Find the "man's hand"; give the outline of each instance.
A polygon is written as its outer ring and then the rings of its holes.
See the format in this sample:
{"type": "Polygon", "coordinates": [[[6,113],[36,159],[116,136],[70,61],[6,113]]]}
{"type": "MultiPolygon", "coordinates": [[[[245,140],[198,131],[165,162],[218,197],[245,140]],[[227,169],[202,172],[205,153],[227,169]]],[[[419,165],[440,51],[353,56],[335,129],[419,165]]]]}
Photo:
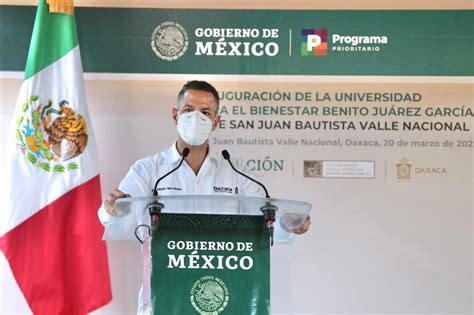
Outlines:
{"type": "Polygon", "coordinates": [[[114,191],[108,194],[108,198],[104,201],[104,205],[106,212],[113,216],[117,216],[117,212],[114,207],[115,201],[120,198],[132,197],[128,194],[126,194],[118,189],[114,189],[114,191]]]}
{"type": "Polygon", "coordinates": [[[305,233],[309,230],[311,223],[311,217],[308,215],[302,225],[298,227],[293,229],[293,233],[297,234],[301,234],[305,233]]]}

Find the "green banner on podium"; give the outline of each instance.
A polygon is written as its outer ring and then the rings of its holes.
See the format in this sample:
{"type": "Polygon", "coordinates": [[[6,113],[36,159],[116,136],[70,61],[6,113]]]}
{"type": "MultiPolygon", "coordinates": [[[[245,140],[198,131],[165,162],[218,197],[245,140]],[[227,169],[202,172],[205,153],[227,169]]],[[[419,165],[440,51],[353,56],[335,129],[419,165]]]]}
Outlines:
{"type": "Polygon", "coordinates": [[[269,235],[261,216],[172,214],[162,214],[157,231],[157,236],[153,237],[151,248],[151,285],[150,302],[154,314],[194,314],[270,314],[270,272],[269,235]]]}

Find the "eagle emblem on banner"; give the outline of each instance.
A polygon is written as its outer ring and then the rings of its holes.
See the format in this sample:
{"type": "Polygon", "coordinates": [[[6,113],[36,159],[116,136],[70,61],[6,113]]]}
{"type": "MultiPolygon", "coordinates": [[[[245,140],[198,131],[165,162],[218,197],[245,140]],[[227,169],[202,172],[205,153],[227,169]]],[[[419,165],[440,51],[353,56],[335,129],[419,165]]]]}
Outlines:
{"type": "Polygon", "coordinates": [[[69,106],[69,102],[65,100],[60,101],[58,105],[54,106],[53,101],[49,99],[45,107],[40,101],[38,96],[32,95],[28,100],[23,103],[22,109],[22,113],[17,122],[16,130],[17,146],[30,163],[46,171],[63,172],[67,170],[76,170],[80,167],[76,162],[70,161],[78,156],[85,150],[88,140],[88,132],[86,123],[84,117],[76,112],[69,106]]]}

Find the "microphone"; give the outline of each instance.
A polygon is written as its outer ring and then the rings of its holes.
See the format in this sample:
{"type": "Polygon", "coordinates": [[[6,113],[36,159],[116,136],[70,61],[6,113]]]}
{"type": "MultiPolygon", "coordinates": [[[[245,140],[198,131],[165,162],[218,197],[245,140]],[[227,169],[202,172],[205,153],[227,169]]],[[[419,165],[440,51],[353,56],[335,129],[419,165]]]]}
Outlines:
{"type": "MultiPolygon", "coordinates": [[[[154,202],[148,205],[150,218],[151,218],[151,227],[150,236],[152,236],[156,233],[157,225],[161,211],[164,207],[164,205],[158,201],[154,201],[154,202]]],[[[177,167],[176,167],[164,175],[159,178],[156,182],[154,186],[153,192],[153,196],[158,196],[157,185],[158,187],[159,182],[180,168],[185,159],[190,153],[190,148],[185,147],[182,152],[182,157],[177,167]]]]}
{"type": "Polygon", "coordinates": [[[178,166],[167,173],[161,177],[157,180],[154,186],[153,193],[154,196],[158,196],[157,187],[159,182],[168,176],[172,173],[176,171],[181,166],[185,159],[189,154],[190,153],[190,149],[186,147],[185,147],[182,152],[182,157],[178,166]]]}
{"type": "Polygon", "coordinates": [[[230,155],[228,151],[227,150],[223,150],[222,153],[223,158],[228,161],[230,165],[234,171],[260,186],[264,189],[266,196],[265,198],[270,198],[270,197],[266,188],[262,183],[256,180],[237,170],[232,163],[230,159],[230,155]]]}
{"type": "MultiPolygon", "coordinates": [[[[269,230],[270,238],[271,242],[271,246],[273,246],[273,242],[274,228],[273,224],[276,219],[276,212],[278,208],[274,205],[271,204],[269,199],[265,204],[265,205],[260,208],[263,214],[264,222],[266,223],[269,230]]],[[[243,176],[253,182],[257,184],[263,188],[265,192],[265,198],[270,199],[270,197],[266,188],[262,183],[252,178],[236,169],[232,163],[230,159],[230,155],[227,150],[223,150],[222,153],[223,159],[227,160],[233,170],[237,173],[243,176]]]]}

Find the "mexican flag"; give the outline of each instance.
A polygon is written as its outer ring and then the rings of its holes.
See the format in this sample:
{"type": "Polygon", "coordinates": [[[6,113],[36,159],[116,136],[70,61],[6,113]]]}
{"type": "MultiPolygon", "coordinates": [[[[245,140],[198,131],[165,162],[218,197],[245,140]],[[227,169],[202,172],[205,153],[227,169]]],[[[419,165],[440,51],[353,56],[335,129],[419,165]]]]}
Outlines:
{"type": "Polygon", "coordinates": [[[70,0],[40,0],[38,7],[25,73],[25,79],[21,87],[14,116],[13,131],[7,148],[5,173],[2,177],[6,188],[2,197],[0,211],[8,213],[1,216],[7,219],[0,233],[0,246],[11,268],[12,273],[32,312],[39,315],[66,314],[85,314],[107,304],[111,299],[111,293],[106,246],[102,240],[103,228],[97,217],[97,211],[101,203],[100,185],[97,150],[91,123],[88,114],[73,6],[70,0]]]}

